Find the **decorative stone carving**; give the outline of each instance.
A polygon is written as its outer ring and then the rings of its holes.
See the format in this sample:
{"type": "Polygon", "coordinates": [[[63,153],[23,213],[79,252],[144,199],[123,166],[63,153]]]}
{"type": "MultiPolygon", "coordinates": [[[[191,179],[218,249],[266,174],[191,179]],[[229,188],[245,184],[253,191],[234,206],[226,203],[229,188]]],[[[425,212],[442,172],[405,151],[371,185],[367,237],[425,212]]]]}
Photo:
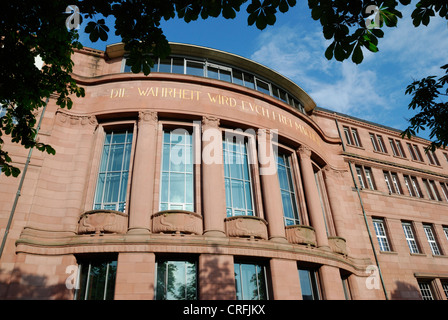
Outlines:
{"type": "Polygon", "coordinates": [[[333,252],[344,255],[345,256],[348,254],[346,246],[346,241],[344,238],[335,236],[333,237],[329,237],[328,239],[330,247],[331,248],[333,252]]]}
{"type": "Polygon", "coordinates": [[[83,126],[90,125],[94,127],[96,127],[98,124],[96,117],[93,115],[78,115],[69,113],[65,111],[60,110],[56,110],[56,117],[59,122],[64,124],[68,124],[74,126],[79,125],[79,124],[83,126]]]}
{"type": "Polygon", "coordinates": [[[139,122],[151,122],[156,123],[158,120],[158,116],[157,112],[153,111],[149,111],[145,110],[146,111],[139,111],[139,122]]]}
{"type": "Polygon", "coordinates": [[[256,238],[263,239],[268,239],[267,228],[267,222],[263,219],[258,217],[252,216],[233,216],[225,219],[226,229],[227,236],[232,237],[248,237],[252,239],[256,238]]]}
{"type": "Polygon", "coordinates": [[[301,157],[305,157],[310,158],[312,153],[311,149],[308,147],[304,145],[302,145],[297,149],[299,150],[297,150],[301,157]]]}
{"type": "Polygon", "coordinates": [[[78,234],[87,234],[92,233],[96,234],[109,233],[117,233],[122,234],[126,233],[128,224],[128,215],[118,211],[108,210],[93,210],[83,213],[79,219],[78,228],[78,234]]]}
{"type": "Polygon", "coordinates": [[[178,210],[167,210],[156,213],[152,216],[152,222],[153,226],[152,231],[154,233],[160,233],[193,234],[202,235],[202,216],[196,213],[188,211],[178,210]]]}
{"type": "Polygon", "coordinates": [[[218,128],[220,124],[220,119],[216,117],[210,116],[204,116],[202,120],[202,124],[203,128],[209,127],[218,128]]]}
{"type": "Polygon", "coordinates": [[[286,227],[286,236],[288,241],[293,244],[298,244],[305,245],[316,246],[316,237],[315,232],[313,227],[304,225],[292,225],[286,227]]]}

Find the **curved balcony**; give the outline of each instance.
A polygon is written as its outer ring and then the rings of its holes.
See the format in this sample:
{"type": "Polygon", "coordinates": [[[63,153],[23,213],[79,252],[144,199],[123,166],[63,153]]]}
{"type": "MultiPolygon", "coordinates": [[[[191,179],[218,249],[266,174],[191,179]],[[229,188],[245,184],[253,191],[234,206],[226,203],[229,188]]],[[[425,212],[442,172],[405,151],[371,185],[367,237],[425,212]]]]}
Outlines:
{"type": "Polygon", "coordinates": [[[260,239],[268,239],[267,228],[267,222],[263,219],[258,217],[252,216],[233,216],[225,219],[226,230],[227,236],[232,237],[247,237],[253,239],[257,238],[260,239]]]}
{"type": "Polygon", "coordinates": [[[113,233],[117,233],[122,234],[126,233],[128,225],[128,215],[118,211],[110,210],[91,210],[93,211],[88,211],[82,214],[79,220],[78,225],[78,234],[94,234],[113,233]]]}
{"type": "Polygon", "coordinates": [[[164,233],[187,234],[191,234],[202,235],[202,216],[196,213],[188,211],[180,210],[166,210],[155,213],[152,217],[152,233],[164,233]]]}
{"type": "Polygon", "coordinates": [[[313,227],[305,225],[293,225],[289,226],[286,226],[286,236],[288,241],[293,244],[296,244],[312,246],[316,246],[316,237],[315,232],[313,227]]]}

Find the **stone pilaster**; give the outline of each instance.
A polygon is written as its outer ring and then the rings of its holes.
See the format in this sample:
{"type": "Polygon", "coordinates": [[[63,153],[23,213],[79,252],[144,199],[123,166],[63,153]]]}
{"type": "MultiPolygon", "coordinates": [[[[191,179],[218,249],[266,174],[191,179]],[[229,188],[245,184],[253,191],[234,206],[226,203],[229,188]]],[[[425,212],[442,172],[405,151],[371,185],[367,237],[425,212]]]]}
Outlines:
{"type": "Polygon", "coordinates": [[[129,218],[129,228],[128,233],[150,233],[151,216],[153,212],[154,183],[156,167],[157,125],[157,113],[152,111],[140,111],[139,117],[135,150],[134,163],[131,188],[129,218]]]}

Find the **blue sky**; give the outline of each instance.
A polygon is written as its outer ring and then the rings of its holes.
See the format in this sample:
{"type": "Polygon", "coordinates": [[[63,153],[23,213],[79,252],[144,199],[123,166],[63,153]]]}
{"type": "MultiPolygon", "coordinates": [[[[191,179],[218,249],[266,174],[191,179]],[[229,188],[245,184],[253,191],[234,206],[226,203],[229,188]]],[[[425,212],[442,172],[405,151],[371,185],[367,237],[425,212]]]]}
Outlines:
{"type": "MultiPolygon", "coordinates": [[[[310,12],[306,1],[298,1],[296,6],[284,14],[278,13],[276,24],[261,31],[254,26],[247,26],[247,13],[243,7],[235,19],[213,18],[186,23],[178,19],[163,22],[162,27],[168,40],[208,47],[225,51],[251,59],[273,69],[289,78],[310,94],[318,106],[357,117],[401,130],[407,127],[407,119],[413,116],[415,111],[408,111],[410,96],[405,94],[406,86],[414,80],[430,75],[442,75],[440,67],[448,62],[448,22],[438,17],[432,19],[428,27],[422,26],[414,28],[411,19],[412,6],[402,7],[403,17],[396,28],[384,28],[385,36],[379,41],[379,53],[364,52],[364,61],[358,66],[349,60],[342,63],[334,60],[328,61],[324,56],[325,50],[330,43],[324,39],[320,23],[311,19],[310,12]]],[[[111,30],[108,42],[90,43],[85,35],[81,35],[81,42],[86,46],[104,50],[106,45],[120,41],[111,30]]],[[[417,135],[427,138],[429,132],[423,131],[417,135]]]]}

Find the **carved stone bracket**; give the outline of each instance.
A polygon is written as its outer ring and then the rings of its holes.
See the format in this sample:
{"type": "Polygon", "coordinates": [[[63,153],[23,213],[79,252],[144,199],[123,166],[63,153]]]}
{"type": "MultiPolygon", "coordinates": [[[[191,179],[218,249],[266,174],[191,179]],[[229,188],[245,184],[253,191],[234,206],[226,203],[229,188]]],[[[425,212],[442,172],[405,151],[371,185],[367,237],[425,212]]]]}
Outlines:
{"type": "Polygon", "coordinates": [[[304,145],[301,145],[297,150],[301,157],[305,157],[310,158],[312,152],[310,148],[304,145]]]}
{"type": "Polygon", "coordinates": [[[152,217],[152,233],[162,233],[191,234],[202,235],[202,216],[194,212],[179,210],[168,210],[155,213],[152,217]]]}
{"type": "Polygon", "coordinates": [[[139,122],[144,122],[157,123],[158,119],[158,115],[157,112],[153,111],[145,110],[143,111],[139,111],[139,117],[138,115],[139,122]]]}
{"type": "Polygon", "coordinates": [[[114,233],[125,234],[127,230],[128,222],[128,215],[118,211],[108,210],[93,210],[84,213],[81,216],[78,223],[78,234],[91,234],[114,233]]]}
{"type": "Polygon", "coordinates": [[[218,128],[220,124],[220,119],[216,117],[210,116],[204,116],[202,120],[202,127],[205,128],[210,127],[214,128],[218,128]]]}
{"type": "Polygon", "coordinates": [[[66,111],[58,110],[56,112],[56,118],[60,123],[72,125],[74,126],[79,125],[85,126],[88,125],[95,127],[98,125],[98,121],[94,115],[77,115],[69,113],[66,112],[66,111]]]}
{"type": "Polygon", "coordinates": [[[315,232],[313,227],[305,225],[292,225],[286,227],[286,236],[289,243],[296,244],[307,245],[312,246],[316,246],[317,242],[316,241],[316,237],[315,232]]]}
{"type": "Polygon", "coordinates": [[[347,256],[348,252],[347,251],[346,245],[346,241],[344,238],[335,236],[334,237],[330,237],[328,238],[330,247],[331,248],[333,252],[347,256]]]}
{"type": "Polygon", "coordinates": [[[252,216],[233,216],[225,219],[226,229],[227,236],[232,237],[244,237],[264,239],[268,239],[267,228],[267,222],[263,219],[258,217],[252,216]]]}

